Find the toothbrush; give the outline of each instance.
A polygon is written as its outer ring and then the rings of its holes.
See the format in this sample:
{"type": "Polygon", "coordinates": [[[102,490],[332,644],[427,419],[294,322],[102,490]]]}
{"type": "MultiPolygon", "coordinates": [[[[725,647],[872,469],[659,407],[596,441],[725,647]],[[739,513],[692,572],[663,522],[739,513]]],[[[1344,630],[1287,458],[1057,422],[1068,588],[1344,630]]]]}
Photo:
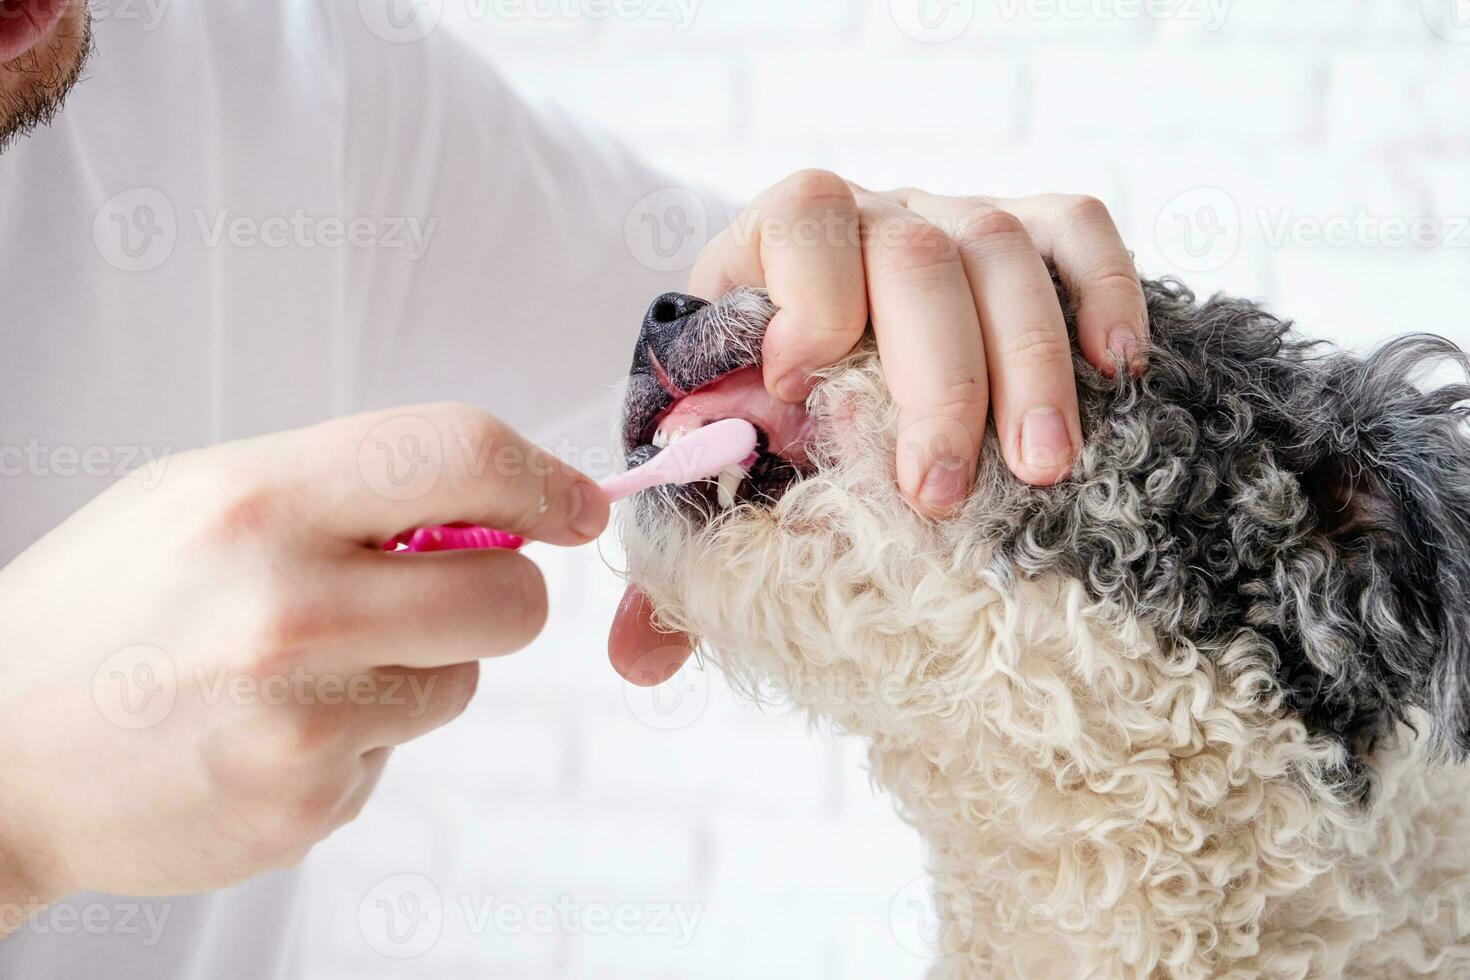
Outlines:
{"type": "MultiPolygon", "coordinates": [[[[754,461],[758,437],[756,428],[747,420],[730,418],[711,423],[691,432],[662,450],[642,465],[600,481],[599,486],[614,503],[642,490],[662,485],[687,483],[709,478],[732,466],[748,466],[754,461]]],[[[519,549],[525,542],[520,536],[502,531],[460,523],[443,526],[419,528],[399,535],[382,546],[386,551],[429,552],[488,548],[519,549]]]]}

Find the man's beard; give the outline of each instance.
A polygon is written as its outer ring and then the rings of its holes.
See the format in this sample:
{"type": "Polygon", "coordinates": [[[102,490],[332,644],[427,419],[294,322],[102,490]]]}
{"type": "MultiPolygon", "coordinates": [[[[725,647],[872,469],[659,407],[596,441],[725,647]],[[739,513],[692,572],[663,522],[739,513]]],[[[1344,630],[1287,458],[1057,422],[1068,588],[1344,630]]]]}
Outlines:
{"type": "Polygon", "coordinates": [[[85,64],[93,49],[90,8],[82,3],[77,27],[70,27],[64,19],[54,36],[23,55],[0,66],[0,154],[14,142],[41,126],[49,125],[62,108],[65,98],[82,75],[85,64]]]}

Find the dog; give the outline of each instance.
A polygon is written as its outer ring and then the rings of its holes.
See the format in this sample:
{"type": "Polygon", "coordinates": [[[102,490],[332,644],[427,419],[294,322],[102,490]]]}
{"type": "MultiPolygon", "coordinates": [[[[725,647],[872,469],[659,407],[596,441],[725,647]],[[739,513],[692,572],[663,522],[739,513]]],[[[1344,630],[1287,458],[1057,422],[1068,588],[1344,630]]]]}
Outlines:
{"type": "MultiPolygon", "coordinates": [[[[1423,376],[1440,364],[1466,370],[1467,358],[1447,340],[1413,334],[1360,358],[1302,338],[1259,305],[1222,296],[1200,301],[1178,281],[1145,281],[1151,332],[1145,370],[1108,377],[1075,356],[1085,443],[1068,479],[1052,487],[1027,487],[1008,474],[992,430],[982,448],[974,493],[949,517],[934,522],[915,515],[898,495],[894,459],[904,446],[872,337],[820,377],[805,407],[775,403],[760,385],[760,341],[775,309],[763,292],[740,289],[711,303],[676,293],[655,300],[642,326],[625,397],[621,439],[631,466],[715,417],[747,417],[763,433],[756,461],[710,482],[643,492],[619,519],[632,585],[651,601],[659,626],[689,634],[743,691],[784,700],[868,744],[872,777],[924,839],[941,932],[931,977],[1470,977],[1470,681],[1470,437],[1465,426],[1470,387],[1423,376]]],[[[1057,282],[1075,344],[1072,303],[1057,282]]]]}

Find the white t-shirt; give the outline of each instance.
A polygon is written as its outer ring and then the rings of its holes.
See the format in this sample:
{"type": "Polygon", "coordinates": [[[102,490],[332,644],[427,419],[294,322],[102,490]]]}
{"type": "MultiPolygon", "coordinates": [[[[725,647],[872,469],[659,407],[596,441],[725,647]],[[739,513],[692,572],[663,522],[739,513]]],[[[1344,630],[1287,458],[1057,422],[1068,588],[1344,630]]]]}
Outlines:
{"type": "MultiPolygon", "coordinates": [[[[114,5],[95,25],[97,53],[56,123],[0,153],[0,563],[6,562],[124,472],[150,457],[372,407],[457,398],[481,405],[544,443],[576,452],[611,433],[612,389],[624,375],[643,310],[658,292],[682,286],[683,275],[625,239],[639,225],[638,202],[670,185],[613,145],[529,111],[482,60],[441,29],[413,43],[386,42],[359,14],[374,4],[280,0],[171,0],[155,23],[148,5],[114,5]]],[[[214,895],[142,903],[110,896],[76,895],[0,943],[0,977],[253,980],[289,975],[295,875],[279,872],[214,895]]]]}

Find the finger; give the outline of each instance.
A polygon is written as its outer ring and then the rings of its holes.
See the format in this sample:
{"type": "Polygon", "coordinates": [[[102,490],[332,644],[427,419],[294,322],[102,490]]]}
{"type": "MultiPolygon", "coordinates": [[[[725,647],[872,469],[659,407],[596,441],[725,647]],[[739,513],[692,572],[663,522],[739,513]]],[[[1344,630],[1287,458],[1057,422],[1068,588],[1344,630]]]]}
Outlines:
{"type": "Polygon", "coordinates": [[[656,686],[673,677],[692,654],[692,643],[686,635],[663,630],[655,623],[653,605],[639,589],[629,587],[620,603],[610,630],[608,643],[609,659],[618,674],[633,684],[646,687],[656,686]]]}
{"type": "Polygon", "coordinates": [[[365,669],[391,663],[424,671],[509,654],[530,645],[547,621],[545,581],[535,563],[516,551],[486,550],[482,551],[442,551],[408,555],[363,551],[339,561],[331,576],[331,591],[342,611],[336,615],[312,613],[333,599],[324,597],[321,604],[303,604],[303,626],[281,639],[286,647],[310,649],[315,660],[331,669],[365,669]],[[313,633],[312,620],[321,624],[313,633]]]}
{"type": "Polygon", "coordinates": [[[1042,253],[1050,256],[1075,302],[1078,344],[1087,361],[1111,376],[1119,363],[1127,364],[1134,373],[1140,372],[1147,363],[1148,319],[1146,302],[1133,260],[1106,206],[1095,198],[1084,196],[1044,195],[1000,204],[1023,221],[1042,253]]]}
{"type": "Polygon", "coordinates": [[[426,670],[392,667],[342,674],[307,674],[298,682],[301,702],[292,722],[291,742],[303,756],[351,757],[366,765],[369,776],[386,761],[387,749],[412,740],[438,728],[462,714],[476,691],[480,665],[473,662],[426,670]]]}
{"type": "Polygon", "coordinates": [[[803,401],[809,392],[813,373],[843,358],[859,340],[867,324],[867,304],[858,213],[852,189],[837,175],[817,169],[798,172],[761,195],[733,226],[715,240],[696,264],[689,288],[697,295],[716,296],[735,285],[764,286],[778,310],[767,328],[763,346],[763,372],[767,387],[775,396],[789,402],[803,401]]]}
{"type": "Polygon", "coordinates": [[[294,474],[303,517],[318,529],[345,540],[376,545],[409,528],[465,521],[556,544],[577,545],[595,538],[607,524],[610,502],[593,481],[527,441],[499,420],[468,405],[441,403],[380,411],[333,420],[298,432],[291,457],[279,460],[282,473],[294,474]]]}
{"type": "Polygon", "coordinates": [[[864,210],[867,274],[872,320],[889,389],[899,407],[898,470],[900,488],[911,505],[928,516],[941,516],[969,493],[984,431],[989,396],[984,345],[975,304],[958,249],[939,228],[915,213],[877,201],[870,210],[864,210]]]}
{"type": "MultiPolygon", "coordinates": [[[[884,191],[858,190],[857,194],[860,206],[866,205],[869,198],[875,198],[899,207],[908,208],[915,195],[930,199],[936,199],[935,196],[911,187],[902,187],[884,191]]],[[[944,200],[962,200],[974,204],[988,204],[998,206],[994,198],[983,196],[970,196],[962,199],[940,198],[944,200]]]]}
{"type": "Polygon", "coordinates": [[[949,228],[957,241],[982,330],[989,369],[992,408],[1004,458],[1017,477],[1034,484],[1052,484],[1067,474],[1081,440],[1076,386],[1069,339],[1060,303],[1045,263],[1021,221],[1013,215],[980,202],[915,193],[910,196],[910,208],[949,228]]]}
{"type": "MultiPolygon", "coordinates": [[[[387,756],[386,748],[402,744],[445,724],[462,714],[477,689],[479,663],[466,663],[431,669],[393,667],[337,672],[312,669],[293,671],[288,684],[260,689],[260,699],[279,710],[255,714],[248,724],[259,728],[253,758],[262,763],[258,775],[279,780],[288,773],[310,782],[326,771],[349,777],[375,774],[387,756]],[[356,763],[365,767],[355,775],[334,767],[339,763],[356,763]],[[266,764],[273,760],[289,760],[290,766],[266,764]],[[322,762],[335,764],[324,769],[322,762]]],[[[353,778],[316,787],[320,795],[341,799],[358,780],[353,778]]]]}
{"type": "Polygon", "coordinates": [[[759,248],[752,245],[752,236],[758,236],[758,214],[753,207],[744,210],[733,223],[714,237],[701,251],[690,274],[689,294],[712,301],[737,286],[764,288],[766,284],[764,272],[760,262],[759,248]]]}
{"type": "MultiPolygon", "coordinates": [[[[476,661],[432,669],[380,668],[369,675],[374,696],[348,703],[343,709],[350,739],[359,752],[365,752],[401,745],[437,729],[457,718],[465,711],[477,690],[480,668],[476,661]]],[[[358,686],[365,691],[370,687],[364,682],[358,686]]]]}

